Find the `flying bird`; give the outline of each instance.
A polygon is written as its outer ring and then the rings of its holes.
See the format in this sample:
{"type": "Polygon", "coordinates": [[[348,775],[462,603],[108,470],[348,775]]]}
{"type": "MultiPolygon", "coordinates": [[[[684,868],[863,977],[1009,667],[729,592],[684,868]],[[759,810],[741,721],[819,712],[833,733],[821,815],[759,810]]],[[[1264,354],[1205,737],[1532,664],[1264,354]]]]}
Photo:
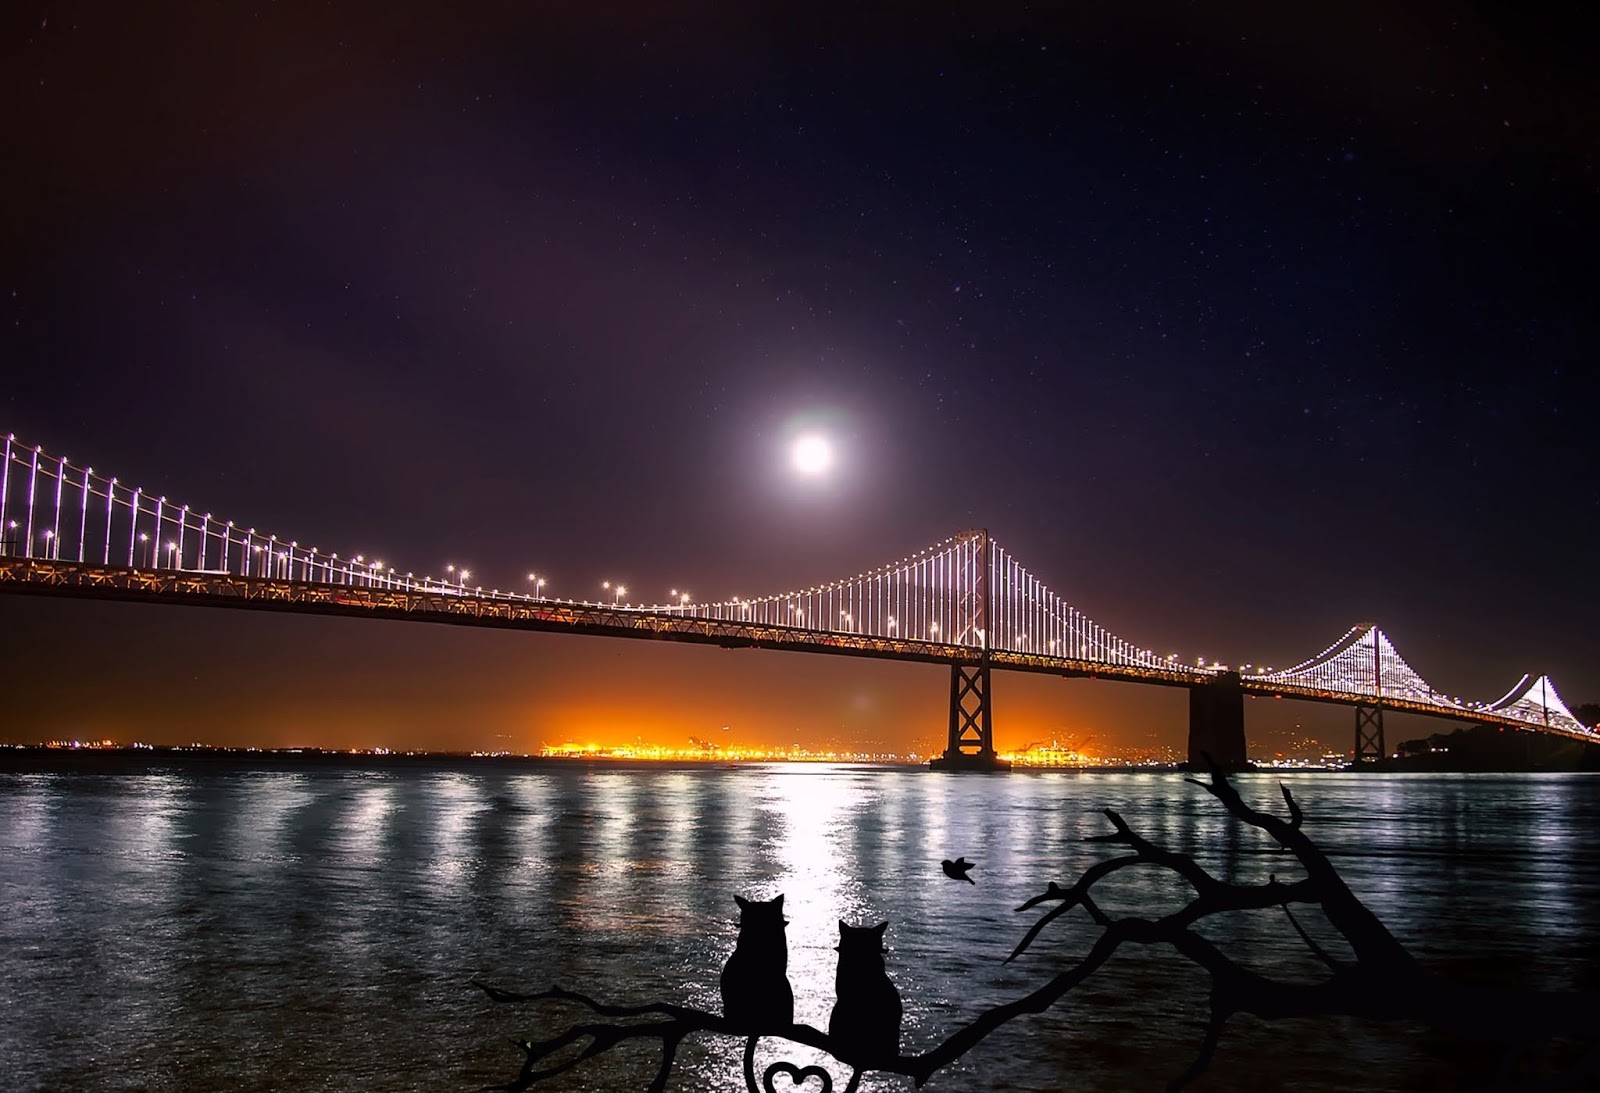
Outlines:
{"type": "Polygon", "coordinates": [[[946,876],[955,880],[964,880],[971,884],[976,884],[967,873],[975,863],[968,862],[963,856],[952,861],[947,859],[941,861],[941,868],[946,876]]]}

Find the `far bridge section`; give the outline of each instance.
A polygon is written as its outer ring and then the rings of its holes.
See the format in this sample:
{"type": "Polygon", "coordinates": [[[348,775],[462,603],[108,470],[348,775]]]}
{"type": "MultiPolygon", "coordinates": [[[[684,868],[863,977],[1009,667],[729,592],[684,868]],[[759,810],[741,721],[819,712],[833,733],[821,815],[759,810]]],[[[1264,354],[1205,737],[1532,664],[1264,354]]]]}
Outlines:
{"type": "Polygon", "coordinates": [[[933,765],[942,769],[1003,770],[994,745],[990,681],[994,669],[1188,688],[1190,692],[1189,758],[1233,768],[1245,765],[1244,696],[1272,696],[1351,705],[1356,711],[1355,757],[1367,761],[1385,756],[1383,713],[1392,710],[1596,739],[1565,707],[1547,677],[1527,678],[1496,702],[1474,703],[1439,694],[1408,666],[1376,626],[1357,626],[1315,657],[1283,672],[1240,673],[1160,655],[1111,633],[1046,586],[981,529],[962,532],[898,560],[836,581],[763,596],[694,602],[685,592],[669,603],[627,603],[619,586],[606,603],[546,596],[542,579],[520,593],[468,583],[468,571],[451,569],[442,577],[400,570],[370,555],[329,552],[133,488],[7,436],[0,464],[0,592],[7,592],[431,622],[946,664],[951,674],[946,749],[933,765]]]}
{"type": "Polygon", "coordinates": [[[1467,700],[1438,691],[1406,662],[1387,635],[1373,623],[1354,626],[1325,650],[1288,670],[1243,675],[1241,687],[1248,694],[1354,706],[1355,712],[1353,759],[1358,763],[1381,761],[1390,754],[1385,742],[1384,711],[1409,713],[1522,730],[1532,730],[1590,741],[1600,741],[1593,728],[1582,725],[1565,704],[1548,677],[1526,674],[1501,697],[1492,701],[1467,700]]]}

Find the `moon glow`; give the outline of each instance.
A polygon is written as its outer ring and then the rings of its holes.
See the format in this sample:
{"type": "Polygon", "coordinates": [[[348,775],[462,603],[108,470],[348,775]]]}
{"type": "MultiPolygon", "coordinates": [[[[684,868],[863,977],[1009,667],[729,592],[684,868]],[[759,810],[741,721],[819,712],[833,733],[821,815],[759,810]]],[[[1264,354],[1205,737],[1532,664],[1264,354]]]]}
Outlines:
{"type": "Polygon", "coordinates": [[[834,454],[832,446],[825,437],[813,433],[799,437],[791,447],[791,463],[795,471],[806,477],[818,477],[826,473],[834,464],[834,454]]]}

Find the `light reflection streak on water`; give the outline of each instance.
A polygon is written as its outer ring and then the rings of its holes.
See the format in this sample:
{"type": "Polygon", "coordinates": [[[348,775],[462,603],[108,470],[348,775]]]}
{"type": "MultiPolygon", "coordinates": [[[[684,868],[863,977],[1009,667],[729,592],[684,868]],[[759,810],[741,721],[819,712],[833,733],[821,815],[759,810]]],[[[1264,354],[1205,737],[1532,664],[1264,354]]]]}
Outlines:
{"type": "Polygon", "coordinates": [[[551,896],[564,918],[564,927],[600,938],[625,938],[648,933],[667,938],[704,928],[685,919],[682,901],[674,898],[674,887],[685,883],[686,862],[665,857],[662,847],[672,831],[693,831],[697,808],[663,790],[662,775],[604,771],[583,775],[580,794],[541,803],[542,815],[536,824],[531,817],[526,829],[537,832],[551,896]]]}
{"type": "Polygon", "coordinates": [[[452,773],[434,776],[426,785],[425,810],[433,849],[427,872],[428,878],[441,896],[461,898],[477,863],[469,837],[473,815],[487,806],[482,797],[483,787],[480,780],[469,775],[452,773]]]}
{"type": "Polygon", "coordinates": [[[342,857],[357,868],[375,868],[389,839],[390,827],[397,809],[396,788],[391,779],[380,777],[367,777],[355,781],[351,791],[353,800],[338,822],[334,845],[342,857]]]}
{"type": "Polygon", "coordinates": [[[879,794],[868,779],[839,770],[801,774],[780,774],[764,779],[757,789],[759,806],[772,815],[778,833],[771,850],[778,870],[774,889],[785,894],[785,912],[788,919],[789,977],[796,996],[796,1020],[825,1028],[831,1006],[839,919],[861,926],[872,912],[863,895],[863,886],[852,836],[858,814],[874,807],[879,794]]]}
{"type": "Polygon", "coordinates": [[[5,781],[0,781],[0,786],[13,803],[7,814],[7,823],[0,837],[5,849],[14,851],[26,848],[33,850],[41,849],[50,843],[49,830],[54,806],[59,806],[62,796],[53,790],[52,784],[56,779],[54,775],[16,775],[5,781]]]}
{"type": "Polygon", "coordinates": [[[7,909],[0,919],[0,951],[31,952],[40,948],[31,942],[36,933],[58,937],[73,894],[68,885],[40,883],[40,871],[49,867],[50,857],[62,855],[61,835],[55,828],[55,821],[67,799],[55,775],[20,775],[8,784],[0,781],[5,793],[4,823],[0,825],[0,859],[12,863],[9,869],[0,870],[0,905],[7,909]]]}
{"type": "Polygon", "coordinates": [[[659,866],[663,871],[681,867],[677,864],[690,860],[695,825],[697,780],[691,773],[677,772],[662,776],[659,782],[663,825],[659,866]]]}
{"type": "Polygon", "coordinates": [[[594,842],[585,866],[598,903],[615,914],[623,914],[632,873],[636,870],[639,847],[635,838],[637,819],[635,807],[637,783],[624,774],[609,773],[595,778],[594,806],[599,812],[594,829],[594,842]]]}
{"type": "MultiPolygon", "coordinates": [[[[768,834],[764,848],[770,859],[771,881],[742,893],[746,898],[767,899],[783,893],[788,955],[787,976],[795,997],[794,1020],[826,1030],[833,1003],[840,919],[857,927],[878,921],[866,896],[854,838],[860,819],[878,808],[882,788],[869,777],[845,767],[788,768],[742,773],[741,795],[747,806],[761,813],[768,834]]],[[[797,1066],[822,1065],[832,1072],[836,1088],[842,1088],[850,1072],[820,1052],[787,1042],[767,1040],[758,1054],[757,1071],[780,1059],[797,1066]]],[[[701,1079],[725,1089],[742,1088],[736,1067],[729,1059],[702,1068],[701,1079]]],[[[861,1088],[876,1091],[881,1084],[873,1079],[861,1088]]]]}
{"type": "Polygon", "coordinates": [[[241,800],[238,807],[227,811],[231,821],[232,837],[243,860],[249,862],[281,862],[293,859],[286,835],[291,826],[294,813],[311,802],[311,796],[305,776],[297,773],[261,772],[243,776],[240,780],[241,800]]]}
{"type": "Polygon", "coordinates": [[[187,780],[177,775],[154,775],[142,786],[137,797],[131,794],[121,800],[112,821],[122,838],[124,850],[131,859],[152,863],[162,863],[180,852],[174,834],[177,815],[187,803],[183,794],[188,785],[187,780]]]}
{"type": "Polygon", "coordinates": [[[556,865],[548,839],[550,797],[547,780],[525,775],[513,779],[506,785],[506,797],[510,807],[495,819],[504,826],[506,837],[503,884],[510,898],[521,904],[534,904],[545,897],[552,882],[551,872],[556,865]]]}

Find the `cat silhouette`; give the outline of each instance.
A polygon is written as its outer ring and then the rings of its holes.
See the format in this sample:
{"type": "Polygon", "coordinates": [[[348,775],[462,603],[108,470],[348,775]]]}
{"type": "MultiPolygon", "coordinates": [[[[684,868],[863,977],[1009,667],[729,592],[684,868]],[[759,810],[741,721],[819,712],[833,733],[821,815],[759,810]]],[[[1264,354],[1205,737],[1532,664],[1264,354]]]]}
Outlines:
{"type": "Polygon", "coordinates": [[[741,1030],[770,1032],[793,1026],[793,993],[786,974],[787,963],[786,924],[782,911],[783,894],[771,900],[754,901],[734,896],[741,912],[739,933],[734,950],[724,966],[720,980],[724,1016],[741,1030]]]}
{"type": "Polygon", "coordinates": [[[836,981],[836,1001],[830,1016],[828,1030],[835,1056],[844,1062],[860,1066],[893,1059],[898,1056],[903,1008],[899,992],[886,974],[882,944],[888,922],[865,928],[852,927],[841,920],[836,981]]]}

